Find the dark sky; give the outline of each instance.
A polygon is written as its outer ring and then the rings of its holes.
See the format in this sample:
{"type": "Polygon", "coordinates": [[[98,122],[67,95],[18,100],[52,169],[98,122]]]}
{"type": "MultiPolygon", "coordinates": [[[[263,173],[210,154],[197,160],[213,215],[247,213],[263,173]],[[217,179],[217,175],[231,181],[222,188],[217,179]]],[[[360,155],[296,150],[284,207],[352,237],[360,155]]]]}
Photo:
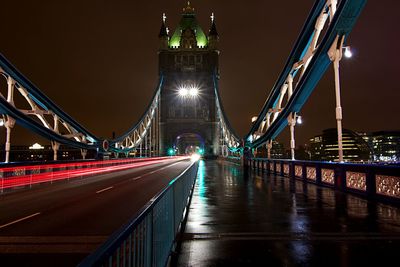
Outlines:
{"type": "MultiPolygon", "coordinates": [[[[56,1],[52,0],[30,1],[12,0],[1,3],[1,28],[0,51],[26,76],[56,103],[85,127],[98,136],[110,138],[112,131],[121,134],[131,126],[140,117],[149,101],[157,82],[157,63],[158,36],[162,12],[167,14],[167,24],[172,31],[178,23],[185,1],[83,0],[56,1]]],[[[192,2],[204,31],[208,32],[211,12],[215,13],[220,42],[221,95],[229,120],[241,137],[249,130],[251,116],[257,115],[283,67],[314,1],[270,1],[194,0],[192,2]]],[[[370,131],[400,129],[399,49],[400,45],[399,15],[400,1],[390,0],[368,1],[348,41],[355,55],[352,60],[342,60],[342,99],[344,118],[343,127],[361,131],[370,131]]],[[[333,73],[331,67],[302,110],[304,124],[296,128],[298,144],[303,143],[323,130],[336,125],[333,73]]],[[[35,136],[26,137],[26,131],[18,127],[13,137],[14,143],[31,143],[40,139],[35,136]]],[[[288,130],[278,138],[288,146],[288,130]]],[[[4,94],[6,84],[2,79],[0,86],[4,94]]]]}

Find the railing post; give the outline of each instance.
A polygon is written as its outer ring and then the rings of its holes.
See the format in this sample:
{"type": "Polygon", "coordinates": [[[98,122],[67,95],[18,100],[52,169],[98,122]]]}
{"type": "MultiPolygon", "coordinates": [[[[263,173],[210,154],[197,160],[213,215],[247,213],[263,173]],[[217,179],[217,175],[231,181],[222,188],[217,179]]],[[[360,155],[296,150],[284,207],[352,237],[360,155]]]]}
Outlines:
{"type": "Polygon", "coordinates": [[[375,171],[373,168],[369,167],[366,170],[366,184],[367,196],[370,198],[375,198],[376,194],[376,184],[375,175],[375,171]]]}
{"type": "Polygon", "coordinates": [[[153,251],[154,247],[153,242],[153,210],[151,210],[147,218],[146,225],[146,251],[145,262],[144,266],[147,267],[152,267],[153,265],[153,251]]]}

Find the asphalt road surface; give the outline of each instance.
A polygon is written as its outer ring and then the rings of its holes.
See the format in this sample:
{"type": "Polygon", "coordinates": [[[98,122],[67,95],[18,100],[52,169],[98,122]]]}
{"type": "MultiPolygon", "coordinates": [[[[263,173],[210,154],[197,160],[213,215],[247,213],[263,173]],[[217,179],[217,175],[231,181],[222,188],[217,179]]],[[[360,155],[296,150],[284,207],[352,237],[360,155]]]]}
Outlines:
{"type": "Polygon", "coordinates": [[[0,195],[0,266],[4,267],[13,266],[21,267],[26,266],[74,266],[97,247],[138,212],[150,199],[167,186],[169,182],[189,166],[191,162],[187,159],[170,159],[159,163],[101,175],[52,184],[41,185],[31,189],[0,195]]]}

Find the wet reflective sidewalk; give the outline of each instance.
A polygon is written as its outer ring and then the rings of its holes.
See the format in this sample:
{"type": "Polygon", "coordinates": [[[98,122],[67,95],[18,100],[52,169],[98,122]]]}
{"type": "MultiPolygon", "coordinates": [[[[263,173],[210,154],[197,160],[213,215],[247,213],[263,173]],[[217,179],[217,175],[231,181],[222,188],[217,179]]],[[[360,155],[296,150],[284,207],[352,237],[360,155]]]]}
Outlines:
{"type": "Polygon", "coordinates": [[[398,253],[400,253],[400,208],[382,204],[370,202],[356,196],[348,195],[332,190],[278,176],[270,176],[252,171],[244,173],[239,165],[226,162],[206,161],[201,163],[185,231],[183,235],[179,256],[173,265],[182,266],[387,266],[398,266],[398,253]]]}

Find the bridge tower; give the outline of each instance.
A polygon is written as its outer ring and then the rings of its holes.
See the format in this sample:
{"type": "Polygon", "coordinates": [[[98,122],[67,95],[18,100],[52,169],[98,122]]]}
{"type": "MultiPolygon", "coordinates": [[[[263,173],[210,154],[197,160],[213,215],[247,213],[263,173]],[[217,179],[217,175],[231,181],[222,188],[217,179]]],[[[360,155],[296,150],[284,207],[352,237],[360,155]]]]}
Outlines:
{"type": "Polygon", "coordinates": [[[181,20],[171,36],[166,25],[166,18],[164,14],[159,37],[160,43],[159,52],[159,71],[163,78],[163,84],[160,95],[160,154],[182,154],[197,151],[207,156],[216,156],[219,151],[219,133],[215,91],[213,75],[218,73],[218,60],[219,56],[218,43],[218,35],[213,14],[211,18],[211,26],[207,36],[197,22],[194,8],[188,3],[183,10],[181,20]]]}

